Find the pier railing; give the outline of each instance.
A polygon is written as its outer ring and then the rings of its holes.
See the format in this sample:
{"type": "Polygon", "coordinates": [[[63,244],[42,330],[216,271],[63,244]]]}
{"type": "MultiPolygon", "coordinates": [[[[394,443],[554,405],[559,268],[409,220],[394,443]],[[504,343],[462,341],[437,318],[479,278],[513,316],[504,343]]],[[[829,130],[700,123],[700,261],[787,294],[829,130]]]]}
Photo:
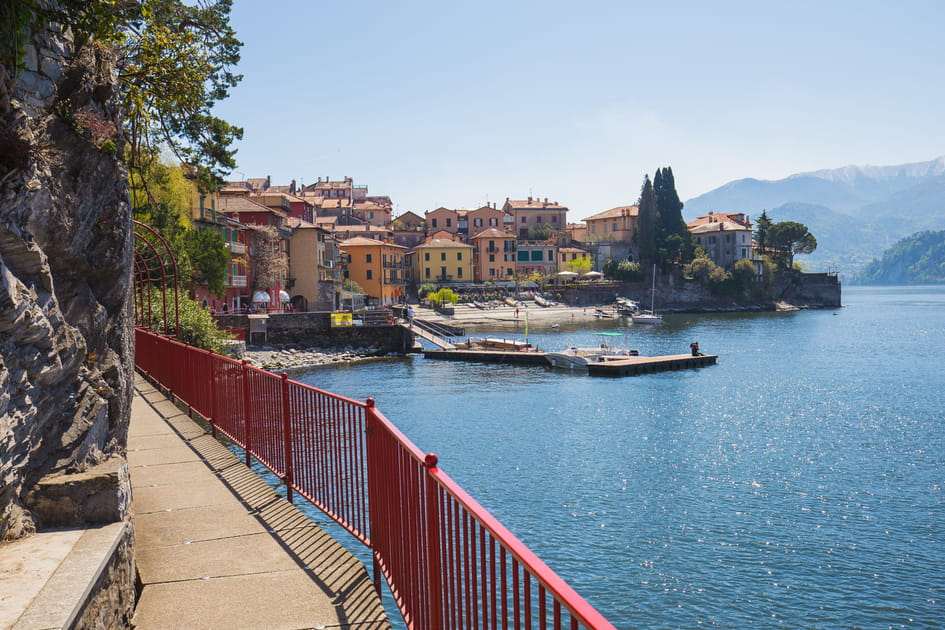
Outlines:
{"type": "Polygon", "coordinates": [[[295,492],[311,502],[372,550],[376,585],[384,577],[408,628],[419,630],[466,629],[613,629],[612,625],[438,467],[437,456],[423,453],[375,407],[372,398],[363,403],[314,388],[229,358],[192,347],[142,329],[136,329],[136,367],[240,447],[276,475],[283,480],[290,501],[295,492]]]}

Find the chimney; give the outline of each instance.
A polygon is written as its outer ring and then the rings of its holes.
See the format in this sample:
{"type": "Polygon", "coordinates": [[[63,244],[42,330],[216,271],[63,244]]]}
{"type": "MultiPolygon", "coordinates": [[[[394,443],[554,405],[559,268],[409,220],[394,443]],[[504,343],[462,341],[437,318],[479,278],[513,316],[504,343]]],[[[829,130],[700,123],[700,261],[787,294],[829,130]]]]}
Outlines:
{"type": "Polygon", "coordinates": [[[292,179],[290,184],[289,191],[293,195],[296,191],[296,180],[292,179]]]}
{"type": "Polygon", "coordinates": [[[532,202],[532,196],[529,196],[527,200],[529,204],[532,202]]]}
{"type": "Polygon", "coordinates": [[[271,175],[267,175],[266,182],[266,189],[268,189],[271,185],[271,175]]]}

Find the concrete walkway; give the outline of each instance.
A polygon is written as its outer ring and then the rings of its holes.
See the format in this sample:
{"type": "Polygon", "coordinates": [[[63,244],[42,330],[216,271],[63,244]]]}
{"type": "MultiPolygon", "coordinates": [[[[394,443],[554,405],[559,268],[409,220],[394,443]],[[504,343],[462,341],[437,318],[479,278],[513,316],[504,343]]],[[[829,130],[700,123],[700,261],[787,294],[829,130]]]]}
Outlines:
{"type": "Polygon", "coordinates": [[[145,380],[137,378],[128,445],[136,538],[135,554],[141,590],[133,621],[135,628],[154,629],[296,630],[306,628],[387,629],[391,628],[364,565],[282,497],[145,380]]]}

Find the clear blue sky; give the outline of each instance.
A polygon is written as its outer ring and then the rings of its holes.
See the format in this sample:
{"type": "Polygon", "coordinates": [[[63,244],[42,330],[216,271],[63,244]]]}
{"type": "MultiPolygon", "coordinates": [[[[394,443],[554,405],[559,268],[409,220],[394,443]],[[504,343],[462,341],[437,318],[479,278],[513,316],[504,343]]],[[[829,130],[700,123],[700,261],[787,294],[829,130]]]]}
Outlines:
{"type": "Polygon", "coordinates": [[[637,199],[644,175],[672,165],[681,198],[685,200],[739,178],[779,179],[792,173],[855,164],[885,165],[928,160],[945,154],[945,2],[798,1],[770,2],[493,1],[235,0],[231,21],[244,45],[239,69],[245,79],[215,112],[245,129],[233,178],[272,176],[274,184],[349,176],[375,194],[391,195],[397,213],[410,210],[421,213],[439,206],[469,208],[510,198],[546,197],[571,207],[570,221],[637,199]]]}

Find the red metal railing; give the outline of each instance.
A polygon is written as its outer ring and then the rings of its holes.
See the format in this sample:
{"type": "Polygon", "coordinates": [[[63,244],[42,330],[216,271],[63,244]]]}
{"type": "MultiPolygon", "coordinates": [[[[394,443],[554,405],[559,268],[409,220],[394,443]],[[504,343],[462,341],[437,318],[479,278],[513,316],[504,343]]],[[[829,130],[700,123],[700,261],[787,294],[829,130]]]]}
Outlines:
{"type": "Polygon", "coordinates": [[[425,455],[375,408],[373,399],[363,403],[320,390],[213,353],[197,349],[142,329],[136,329],[136,367],[160,385],[246,451],[284,481],[291,501],[293,491],[302,495],[372,550],[375,563],[375,580],[382,573],[409,628],[420,630],[483,628],[489,630],[610,629],[614,627],[437,466],[436,455],[425,455]]]}

